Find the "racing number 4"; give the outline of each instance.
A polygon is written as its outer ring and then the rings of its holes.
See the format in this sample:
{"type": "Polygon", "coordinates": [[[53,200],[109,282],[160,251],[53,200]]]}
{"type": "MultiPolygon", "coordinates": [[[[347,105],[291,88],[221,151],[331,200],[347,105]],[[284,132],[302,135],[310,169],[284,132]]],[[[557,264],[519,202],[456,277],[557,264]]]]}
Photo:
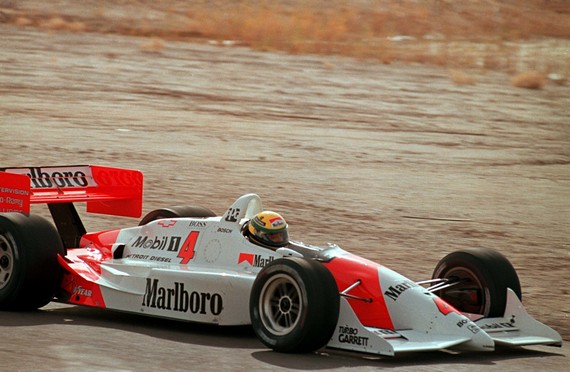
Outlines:
{"type": "Polygon", "coordinates": [[[177,256],[177,257],[181,258],[181,264],[187,264],[194,256],[194,251],[197,240],[199,233],[198,231],[191,231],[181,248],[177,256]]]}

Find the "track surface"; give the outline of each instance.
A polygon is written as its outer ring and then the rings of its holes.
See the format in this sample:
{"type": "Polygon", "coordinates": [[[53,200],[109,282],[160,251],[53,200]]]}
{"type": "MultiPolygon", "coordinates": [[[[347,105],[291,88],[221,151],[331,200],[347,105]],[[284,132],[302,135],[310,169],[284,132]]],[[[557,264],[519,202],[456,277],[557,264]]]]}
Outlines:
{"type": "MultiPolygon", "coordinates": [[[[166,205],[203,205],[221,214],[243,192],[258,192],[268,209],[280,211],[290,223],[292,237],[317,244],[331,241],[418,280],[429,277],[437,261],[447,253],[467,246],[485,246],[500,249],[516,266],[523,286],[523,298],[529,312],[570,339],[569,253],[570,219],[570,88],[551,85],[538,92],[510,87],[506,74],[486,73],[475,86],[454,86],[445,70],[420,66],[376,65],[340,58],[257,53],[244,48],[228,48],[168,41],[164,49],[149,49],[145,38],[94,34],[54,33],[0,24],[0,165],[6,166],[90,163],[138,168],[146,175],[145,212],[166,205]]],[[[568,349],[534,348],[473,355],[424,354],[396,359],[376,358],[333,352],[294,356],[272,353],[263,348],[248,329],[219,329],[53,304],[34,314],[0,314],[0,365],[7,370],[65,369],[130,370],[212,368],[313,370],[347,368],[387,368],[440,370],[459,369],[562,369],[567,365],[568,349]]],[[[89,230],[128,226],[138,221],[86,215],[89,230]]]]}
{"type": "Polygon", "coordinates": [[[86,308],[71,307],[67,305],[51,304],[39,312],[19,314],[2,314],[0,321],[3,342],[0,352],[3,371],[63,370],[118,371],[239,370],[243,371],[272,370],[322,371],[347,369],[358,370],[394,369],[404,371],[438,371],[461,370],[501,370],[505,371],[524,370],[562,371],[566,369],[570,350],[566,344],[563,348],[539,347],[530,347],[523,349],[507,349],[481,354],[416,353],[395,358],[383,358],[326,349],[314,354],[296,355],[275,353],[265,348],[257,339],[249,327],[224,328],[183,323],[86,308]]]}

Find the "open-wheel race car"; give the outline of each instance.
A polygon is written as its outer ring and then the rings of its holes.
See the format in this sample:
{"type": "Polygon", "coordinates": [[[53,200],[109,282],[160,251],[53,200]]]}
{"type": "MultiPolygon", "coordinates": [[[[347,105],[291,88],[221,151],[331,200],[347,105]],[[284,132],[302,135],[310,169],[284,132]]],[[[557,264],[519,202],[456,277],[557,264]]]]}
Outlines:
{"type": "Polygon", "coordinates": [[[87,233],[73,203],[85,201],[87,212],[136,217],[142,216],[143,175],[139,171],[99,166],[0,168],[0,309],[10,311],[38,309],[54,301],[187,321],[224,325],[251,325],[262,343],[275,351],[295,353],[309,352],[325,347],[390,356],[406,352],[441,350],[490,351],[497,345],[563,345],[558,332],[532,318],[521,304],[521,288],[515,269],[501,253],[487,249],[465,249],[449,254],[438,263],[430,280],[415,281],[383,266],[348,252],[333,244],[322,247],[289,240],[285,221],[278,213],[264,211],[258,194],[241,195],[220,217],[204,207],[180,206],[150,211],[137,226],[87,233]],[[30,204],[47,203],[54,222],[30,213],[30,204]]]}

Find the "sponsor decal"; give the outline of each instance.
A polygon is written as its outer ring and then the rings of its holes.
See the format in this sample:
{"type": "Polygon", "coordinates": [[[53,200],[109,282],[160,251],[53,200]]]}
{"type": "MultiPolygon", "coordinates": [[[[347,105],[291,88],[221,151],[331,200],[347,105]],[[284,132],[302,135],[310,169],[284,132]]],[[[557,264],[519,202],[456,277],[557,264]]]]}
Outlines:
{"type": "MultiPolygon", "coordinates": [[[[3,193],[17,195],[21,195],[25,196],[29,195],[29,191],[28,190],[24,190],[16,189],[12,188],[0,187],[0,192],[3,193]]],[[[8,199],[10,199],[9,196],[8,199]]]]}
{"type": "Polygon", "coordinates": [[[247,262],[254,267],[260,267],[260,268],[264,267],[275,259],[275,257],[274,256],[270,256],[264,257],[262,255],[245,253],[240,253],[239,257],[238,258],[238,264],[242,263],[243,262],[247,262]]]}
{"type": "Polygon", "coordinates": [[[265,226],[265,224],[262,219],[262,218],[258,217],[260,216],[255,216],[253,219],[253,220],[257,225],[261,226],[265,226]]]}
{"type": "Polygon", "coordinates": [[[474,334],[476,334],[482,329],[477,326],[478,325],[473,324],[471,324],[467,326],[467,329],[473,333],[474,334]]]}
{"type": "Polygon", "coordinates": [[[198,228],[206,227],[207,225],[207,223],[203,221],[190,221],[189,226],[189,227],[198,228]]]}
{"type": "Polygon", "coordinates": [[[480,327],[480,328],[484,330],[501,329],[513,329],[517,327],[512,323],[506,322],[498,322],[496,323],[485,324],[480,327]]]}
{"type": "MultiPolygon", "coordinates": [[[[109,186],[142,186],[143,181],[143,177],[141,173],[137,171],[121,169],[117,169],[102,167],[93,167],[94,176],[97,181],[100,185],[109,186]]],[[[88,167],[87,169],[92,169],[88,167]]]]}
{"type": "Polygon", "coordinates": [[[245,261],[245,262],[249,262],[250,265],[253,265],[254,257],[255,256],[254,254],[244,253],[240,253],[238,260],[238,264],[239,264],[245,261]]]}
{"type": "Polygon", "coordinates": [[[164,228],[168,228],[173,226],[178,222],[174,220],[162,220],[158,222],[158,225],[162,226],[164,228]]]}
{"type": "Polygon", "coordinates": [[[269,221],[272,227],[277,228],[282,227],[286,225],[285,221],[280,217],[276,217],[269,220],[269,221]]]}
{"type": "Polygon", "coordinates": [[[130,254],[125,257],[131,259],[144,260],[156,262],[166,262],[168,263],[172,261],[172,259],[167,257],[154,256],[148,255],[134,254],[130,254]]]}
{"type": "Polygon", "coordinates": [[[150,259],[150,261],[159,262],[164,262],[169,263],[171,262],[171,258],[156,256],[151,256],[150,259]]]}
{"type": "Polygon", "coordinates": [[[146,236],[138,236],[135,241],[132,245],[132,247],[137,248],[149,249],[158,250],[163,250],[166,248],[167,251],[178,251],[180,247],[181,241],[181,236],[164,236],[160,237],[158,236],[150,238],[146,236]]]}
{"type": "Polygon", "coordinates": [[[469,319],[465,318],[456,323],[459,328],[461,328],[467,324],[468,324],[466,328],[474,334],[478,333],[481,329],[475,324],[470,321],[469,319]]]}
{"type": "Polygon", "coordinates": [[[410,288],[418,286],[417,284],[410,280],[407,280],[403,282],[394,286],[390,286],[384,293],[384,295],[388,297],[394,301],[396,301],[399,296],[404,292],[410,288]]]}
{"type": "Polygon", "coordinates": [[[358,336],[358,329],[346,326],[339,326],[339,333],[338,340],[340,343],[344,343],[361,346],[367,346],[369,338],[362,336],[358,336]]]}
{"type": "Polygon", "coordinates": [[[217,293],[201,292],[187,290],[182,282],[174,282],[173,287],[165,287],[161,286],[158,279],[147,278],[146,289],[142,303],[142,307],[154,308],[162,310],[175,311],[196,314],[206,314],[219,315],[223,310],[223,299],[221,295],[217,293]]]}
{"type": "Polygon", "coordinates": [[[134,254],[129,254],[131,255],[127,255],[125,258],[135,259],[142,260],[148,260],[150,256],[151,255],[134,254]]]}
{"type": "MultiPolygon", "coordinates": [[[[21,208],[23,207],[24,201],[25,200],[8,197],[4,197],[0,196],[0,204],[5,204],[9,206],[17,206],[21,208]]],[[[26,191],[24,190],[16,190],[16,192],[21,191],[26,191]]],[[[19,209],[14,209],[14,211],[19,211],[19,209]]],[[[9,190],[13,193],[12,189],[7,189],[9,190]]],[[[1,191],[4,192],[5,188],[1,191]]]]}
{"type": "Polygon", "coordinates": [[[226,211],[227,215],[225,218],[225,221],[232,222],[237,222],[239,214],[240,214],[240,208],[229,208],[227,212],[226,211]]]}
{"type": "Polygon", "coordinates": [[[393,337],[393,336],[400,337],[400,334],[397,332],[393,330],[387,329],[377,329],[373,332],[384,338],[393,337]]]}
{"type": "Polygon", "coordinates": [[[255,255],[254,260],[253,266],[256,267],[264,267],[275,259],[275,257],[271,256],[265,258],[260,255],[255,255]]]}
{"type": "Polygon", "coordinates": [[[24,175],[18,174],[12,174],[4,172],[0,168],[0,183],[2,184],[0,187],[0,212],[13,212],[11,211],[29,213],[30,207],[30,200],[29,196],[31,187],[29,178],[24,175]]]}
{"type": "Polygon", "coordinates": [[[230,233],[234,230],[228,228],[218,227],[219,228],[215,231],[217,232],[226,233],[230,233]]]}
{"type": "Polygon", "coordinates": [[[97,185],[93,180],[90,168],[86,167],[32,167],[28,168],[6,169],[7,172],[27,175],[31,180],[31,188],[80,188],[97,185]]]}
{"type": "Polygon", "coordinates": [[[87,297],[92,297],[92,291],[90,290],[88,290],[79,285],[78,285],[73,288],[73,294],[87,297]]]}

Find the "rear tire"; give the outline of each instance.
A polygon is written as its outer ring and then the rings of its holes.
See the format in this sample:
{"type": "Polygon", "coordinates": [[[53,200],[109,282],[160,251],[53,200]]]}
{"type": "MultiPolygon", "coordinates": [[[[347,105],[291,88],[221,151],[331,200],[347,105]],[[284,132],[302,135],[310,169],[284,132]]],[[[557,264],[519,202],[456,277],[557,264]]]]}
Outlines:
{"type": "Polygon", "coordinates": [[[505,311],[507,296],[507,288],[511,288],[521,300],[522,298],[521,287],[517,273],[508,259],[496,250],[481,248],[472,248],[454,252],[446,256],[437,264],[432,277],[449,279],[451,281],[461,281],[463,282],[444,290],[434,292],[440,297],[461,312],[484,315],[486,317],[502,317],[505,311]]]}
{"type": "Polygon", "coordinates": [[[250,313],[253,329],[261,341],[270,348],[278,352],[295,353],[301,353],[312,352],[325,346],[331,338],[337,323],[339,314],[340,298],[336,282],[328,269],[317,261],[295,257],[277,259],[268,264],[258,275],[253,285],[250,300],[250,313]]]}
{"type": "Polygon", "coordinates": [[[60,254],[64,255],[64,248],[60,237],[54,226],[48,221],[39,216],[27,215],[20,213],[2,213],[0,217],[0,310],[33,310],[44,306],[52,300],[61,282],[63,272],[58,262],[57,255],[60,254]]]}
{"type": "Polygon", "coordinates": [[[214,217],[217,215],[208,208],[192,206],[175,206],[173,207],[163,208],[151,211],[140,220],[139,226],[145,225],[151,222],[159,219],[172,218],[179,218],[190,217],[201,218],[214,217]]]}

